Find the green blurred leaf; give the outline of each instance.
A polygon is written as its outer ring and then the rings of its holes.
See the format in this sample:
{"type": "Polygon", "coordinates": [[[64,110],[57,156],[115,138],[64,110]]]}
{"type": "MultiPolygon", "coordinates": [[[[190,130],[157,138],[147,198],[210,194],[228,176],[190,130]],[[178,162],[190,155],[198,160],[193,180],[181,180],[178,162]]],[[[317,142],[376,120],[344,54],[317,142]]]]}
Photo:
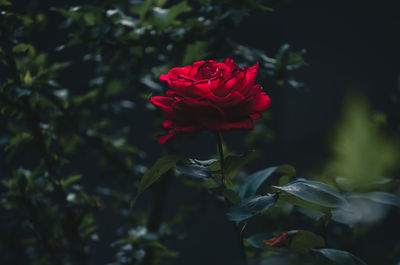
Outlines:
{"type": "Polygon", "coordinates": [[[8,6],[12,5],[10,1],[6,0],[0,0],[0,6],[8,6]]]}
{"type": "Polygon", "coordinates": [[[115,79],[113,80],[112,80],[107,84],[106,91],[105,95],[108,96],[116,95],[121,93],[125,88],[124,82],[121,80],[115,79]]]}
{"type": "Polygon", "coordinates": [[[177,17],[183,13],[191,11],[191,7],[188,5],[187,1],[181,1],[181,2],[171,7],[170,7],[165,19],[165,23],[166,25],[170,25],[177,17]]]}
{"type": "Polygon", "coordinates": [[[254,159],[255,155],[255,151],[249,151],[242,155],[230,155],[225,158],[224,163],[224,172],[229,179],[232,179],[236,174],[237,170],[244,166],[246,164],[252,159],[254,159]]]}
{"type": "Polygon", "coordinates": [[[188,65],[193,63],[193,62],[201,60],[205,58],[207,54],[206,50],[207,46],[207,42],[201,41],[197,41],[197,42],[190,44],[187,45],[186,48],[182,62],[183,65],[188,65]]]}
{"type": "Polygon", "coordinates": [[[15,148],[20,146],[20,145],[29,141],[33,139],[33,136],[30,134],[26,132],[22,132],[17,134],[10,139],[9,144],[3,149],[6,151],[10,150],[11,148],[15,148]]]}
{"type": "Polygon", "coordinates": [[[264,12],[267,11],[273,11],[273,9],[267,6],[260,3],[256,0],[248,0],[247,3],[247,5],[255,10],[264,11],[264,12]]]}
{"type": "Polygon", "coordinates": [[[75,182],[80,180],[83,176],[84,175],[71,175],[64,179],[61,179],[61,185],[64,187],[66,187],[75,182]]]}
{"type": "Polygon", "coordinates": [[[344,208],[348,207],[348,203],[345,198],[331,187],[326,184],[320,182],[312,181],[304,179],[298,179],[282,187],[278,186],[273,186],[274,189],[279,192],[283,192],[289,194],[307,202],[325,207],[332,208],[344,208]]]}
{"type": "Polygon", "coordinates": [[[21,53],[25,52],[29,50],[34,50],[34,49],[33,45],[25,43],[20,43],[16,45],[12,48],[12,51],[15,53],[21,53]]]}
{"type": "Polygon", "coordinates": [[[373,111],[363,97],[358,94],[352,94],[348,96],[343,113],[343,117],[337,128],[333,143],[334,160],[328,164],[327,169],[330,175],[341,176],[341,183],[346,184],[341,186],[346,190],[368,191],[374,189],[375,183],[386,176],[393,174],[397,168],[400,154],[399,144],[398,139],[394,139],[383,131],[378,125],[373,122],[373,111]]]}
{"type": "Polygon", "coordinates": [[[334,249],[329,248],[325,248],[323,249],[313,249],[313,251],[322,254],[323,256],[339,265],[367,265],[366,263],[357,257],[350,253],[345,251],[334,249]]]}
{"type": "Polygon", "coordinates": [[[240,202],[241,201],[241,197],[233,190],[222,187],[217,187],[219,188],[214,188],[210,189],[212,192],[218,195],[222,196],[227,199],[230,203],[235,204],[240,202]]]}
{"type": "Polygon", "coordinates": [[[363,194],[353,194],[348,197],[351,198],[358,198],[365,199],[384,204],[386,204],[394,206],[398,208],[400,208],[400,197],[397,196],[391,193],[376,191],[378,192],[374,192],[363,194]]]}
{"type": "Polygon", "coordinates": [[[273,236],[269,233],[257,233],[259,234],[255,234],[247,238],[246,239],[247,242],[252,246],[256,248],[260,248],[265,249],[263,248],[268,248],[268,247],[263,241],[267,239],[272,237],[273,236]]]}
{"type": "Polygon", "coordinates": [[[313,233],[309,231],[304,230],[300,230],[295,232],[295,234],[292,239],[290,244],[290,248],[296,251],[305,252],[311,251],[310,250],[310,249],[315,248],[320,248],[325,246],[325,240],[320,236],[313,233]]]}
{"type": "Polygon", "coordinates": [[[90,26],[92,26],[96,24],[96,17],[93,13],[89,12],[85,13],[83,17],[86,23],[90,26]]]}
{"type": "Polygon", "coordinates": [[[236,204],[232,205],[228,210],[226,214],[229,220],[239,222],[250,218],[256,215],[265,211],[275,203],[278,197],[276,193],[264,196],[260,196],[256,195],[245,199],[236,204]]]}
{"type": "Polygon", "coordinates": [[[77,105],[80,105],[86,101],[89,100],[96,98],[99,92],[98,90],[93,89],[82,95],[76,96],[72,98],[72,102],[77,105]]]}
{"type": "Polygon", "coordinates": [[[140,21],[144,21],[145,18],[148,12],[151,10],[154,0],[145,0],[145,1],[142,5],[138,6],[134,6],[132,9],[132,11],[138,14],[139,14],[140,21]]]}
{"type": "Polygon", "coordinates": [[[29,71],[27,71],[23,79],[24,83],[24,84],[28,86],[32,84],[32,77],[29,71]]]}
{"type": "Polygon", "coordinates": [[[298,207],[296,210],[299,212],[312,219],[315,221],[318,221],[326,214],[320,211],[308,208],[298,207]]]}

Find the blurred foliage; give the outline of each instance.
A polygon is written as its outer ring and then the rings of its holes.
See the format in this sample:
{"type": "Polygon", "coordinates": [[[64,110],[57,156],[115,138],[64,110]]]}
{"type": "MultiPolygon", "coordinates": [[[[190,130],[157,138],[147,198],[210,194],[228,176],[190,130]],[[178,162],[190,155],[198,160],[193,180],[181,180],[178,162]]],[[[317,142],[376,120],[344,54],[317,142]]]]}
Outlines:
{"type": "Polygon", "coordinates": [[[337,175],[340,183],[350,190],[367,191],[374,188],[374,184],[384,181],[384,179],[394,174],[397,169],[397,162],[399,159],[399,153],[400,147],[398,139],[383,132],[380,124],[386,119],[384,113],[373,113],[361,95],[350,95],[347,100],[343,112],[343,119],[337,129],[335,139],[333,139],[335,157],[330,166],[330,175],[337,175]]]}
{"type": "MultiPolygon", "coordinates": [[[[326,247],[347,246],[337,238],[351,233],[349,242],[355,244],[369,229],[359,225],[362,219],[348,218],[349,209],[340,209],[323,203],[330,199],[359,201],[398,206],[395,186],[396,180],[382,178],[395,156],[394,148],[369,123],[361,105],[355,104],[349,112],[353,113],[339,131],[338,144],[348,146],[337,153],[339,166],[335,174],[355,181],[356,191],[372,191],[385,193],[345,194],[346,190],[308,181],[293,181],[295,169],[287,165],[272,167],[256,173],[247,179],[243,167],[258,157],[251,154],[236,155],[225,149],[227,184],[222,186],[221,161],[214,159],[206,161],[191,159],[162,159],[152,167],[154,154],[148,153],[146,139],[160,126],[152,127],[143,119],[154,118],[154,109],[146,102],[150,94],[161,94],[163,89],[157,78],[172,67],[189,64],[196,60],[232,57],[242,65],[251,65],[260,61],[260,70],[267,80],[279,87],[306,88],[295,77],[296,70],[306,65],[303,51],[292,51],[287,43],[282,46],[274,57],[268,56],[263,50],[247,47],[230,39],[229,33],[248,16],[258,12],[268,15],[274,5],[287,1],[256,1],[199,0],[195,1],[153,0],[68,1],[0,1],[0,177],[1,264],[125,264],[158,264],[179,257],[179,253],[170,247],[170,241],[182,240],[182,224],[197,214],[197,205],[187,205],[174,210],[173,217],[166,221],[163,212],[169,182],[174,176],[193,189],[214,194],[217,200],[224,198],[231,203],[252,204],[249,194],[263,198],[268,207],[264,204],[238,209],[247,217],[242,225],[243,233],[250,222],[261,222],[267,233],[245,243],[249,258],[260,264],[332,264],[336,258],[351,257],[349,253],[322,249],[313,253],[311,248],[323,246],[319,233],[326,238],[326,247]],[[314,233],[306,230],[293,230],[294,244],[287,248],[250,248],[251,243],[260,245],[259,238],[265,240],[279,232],[302,226],[310,229],[309,218],[315,221],[314,233]],[[147,203],[130,208],[132,200],[154,183],[147,203]],[[367,175],[372,180],[381,182],[376,190],[356,184],[367,175]],[[309,191],[309,197],[286,192],[291,185],[309,191]],[[363,151],[366,142],[371,143],[371,149],[363,151]],[[242,184],[251,188],[241,191],[242,184]],[[178,160],[183,163],[173,170],[178,160]],[[197,181],[206,178],[205,183],[197,181]]],[[[245,140],[247,144],[265,143],[272,139],[274,131],[266,126],[271,116],[267,113],[245,140]]],[[[378,257],[385,257],[389,263],[398,258],[382,252],[378,257]]],[[[174,154],[174,145],[164,147],[163,153],[174,154]]]]}

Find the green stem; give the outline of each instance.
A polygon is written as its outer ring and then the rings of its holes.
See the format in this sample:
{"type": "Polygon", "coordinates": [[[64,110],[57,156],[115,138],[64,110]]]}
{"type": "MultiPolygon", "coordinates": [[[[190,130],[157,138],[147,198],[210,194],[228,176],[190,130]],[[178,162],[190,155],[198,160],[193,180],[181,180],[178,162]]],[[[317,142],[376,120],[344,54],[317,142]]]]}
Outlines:
{"type": "Polygon", "coordinates": [[[226,177],[224,173],[224,162],[223,147],[221,134],[218,132],[216,132],[216,137],[218,149],[219,154],[220,158],[221,171],[222,179],[222,186],[225,187],[226,187],[226,177]]]}
{"type": "MultiPolygon", "coordinates": [[[[222,138],[220,133],[216,131],[216,137],[219,155],[220,157],[221,172],[222,178],[222,185],[225,189],[226,187],[226,177],[224,173],[224,158],[223,151],[222,138]]],[[[232,222],[232,224],[233,224],[239,240],[240,248],[243,261],[243,265],[247,265],[247,256],[244,244],[243,235],[243,231],[245,227],[242,230],[236,222],[232,222]]],[[[229,201],[225,199],[226,203],[228,207],[230,206],[229,201]]]]}

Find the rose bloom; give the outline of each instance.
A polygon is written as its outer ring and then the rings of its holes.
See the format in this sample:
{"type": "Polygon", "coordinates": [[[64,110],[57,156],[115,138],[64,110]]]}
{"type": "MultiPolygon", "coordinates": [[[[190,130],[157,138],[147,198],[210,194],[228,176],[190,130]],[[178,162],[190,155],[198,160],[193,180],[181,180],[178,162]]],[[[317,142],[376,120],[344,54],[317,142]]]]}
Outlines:
{"type": "Polygon", "coordinates": [[[160,76],[161,81],[168,83],[170,89],[166,93],[166,97],[159,96],[155,96],[149,99],[150,102],[162,110],[163,114],[166,119],[163,123],[163,127],[169,131],[164,135],[157,135],[158,142],[162,144],[185,133],[192,133],[204,130],[215,131],[227,131],[237,129],[253,129],[253,120],[261,118],[260,112],[264,111],[270,106],[270,99],[268,95],[262,91],[262,87],[255,83],[257,73],[259,66],[257,62],[253,67],[239,69],[232,59],[227,59],[221,63],[212,60],[196,62],[192,65],[174,68],[167,73],[160,76]]]}

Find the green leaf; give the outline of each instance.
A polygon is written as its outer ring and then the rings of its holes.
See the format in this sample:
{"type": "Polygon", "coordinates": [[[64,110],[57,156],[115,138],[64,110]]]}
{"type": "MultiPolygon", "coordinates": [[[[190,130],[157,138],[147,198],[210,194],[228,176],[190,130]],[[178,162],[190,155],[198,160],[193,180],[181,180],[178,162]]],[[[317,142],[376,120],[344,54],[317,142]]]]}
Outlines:
{"type": "Polygon", "coordinates": [[[122,80],[114,79],[109,82],[106,87],[106,91],[105,95],[108,97],[109,96],[120,94],[125,88],[125,85],[123,81],[122,80]]]}
{"type": "Polygon", "coordinates": [[[90,26],[92,26],[96,24],[96,17],[93,13],[89,12],[87,13],[85,13],[83,17],[86,23],[90,26]]]}
{"type": "Polygon", "coordinates": [[[64,187],[68,186],[73,183],[80,180],[83,176],[84,175],[74,175],[70,176],[66,177],[68,178],[62,179],[61,180],[61,185],[64,187]]]}
{"type": "Polygon", "coordinates": [[[184,65],[188,65],[196,61],[203,59],[206,57],[207,51],[206,53],[207,43],[203,41],[197,41],[197,42],[190,44],[187,45],[186,48],[182,63],[184,65]]]}
{"type": "Polygon", "coordinates": [[[249,0],[248,2],[247,0],[247,5],[252,8],[256,10],[265,11],[273,11],[273,9],[260,3],[257,1],[253,0],[249,0]]]}
{"type": "MultiPolygon", "coordinates": [[[[240,168],[250,161],[250,160],[254,158],[255,154],[255,152],[253,151],[249,151],[244,154],[240,155],[228,155],[224,160],[224,173],[226,177],[230,180],[233,179],[237,172],[239,168],[240,168]]],[[[210,165],[210,167],[212,171],[216,171],[220,170],[220,161],[216,161],[210,165]]]]}
{"type": "Polygon", "coordinates": [[[152,184],[162,175],[175,166],[177,162],[183,159],[185,159],[183,156],[179,155],[166,155],[158,160],[145,174],[141,180],[139,184],[138,190],[138,194],[140,194],[145,190],[152,184]]]}
{"type": "Polygon", "coordinates": [[[391,193],[386,192],[382,192],[376,191],[378,192],[374,192],[363,194],[355,194],[348,197],[351,198],[358,198],[370,200],[379,203],[391,205],[400,208],[400,197],[397,196],[391,193]]]}
{"type": "Polygon", "coordinates": [[[185,159],[185,157],[180,155],[166,155],[158,160],[145,174],[142,178],[139,184],[137,193],[136,197],[131,203],[131,207],[133,207],[138,197],[141,194],[156,181],[165,173],[176,165],[177,162],[185,159]]]}
{"type": "Polygon", "coordinates": [[[341,209],[337,209],[332,211],[332,219],[337,222],[345,224],[351,227],[364,219],[363,215],[365,214],[360,210],[357,203],[353,204],[351,203],[355,200],[365,200],[373,202],[378,203],[394,206],[400,208],[400,198],[393,194],[385,192],[370,192],[372,193],[360,194],[353,194],[347,197],[351,205],[347,208],[341,209]]]}
{"type": "Polygon", "coordinates": [[[74,104],[79,105],[83,103],[88,100],[93,100],[99,93],[99,91],[93,89],[82,95],[76,96],[72,99],[72,101],[74,104]]]}
{"type": "Polygon", "coordinates": [[[12,5],[10,1],[6,0],[0,0],[0,6],[8,6],[12,5]]]}
{"type": "Polygon", "coordinates": [[[233,190],[221,187],[209,189],[212,191],[212,192],[225,198],[231,203],[235,204],[240,202],[241,201],[241,197],[233,190]]]}
{"type": "Polygon", "coordinates": [[[32,77],[29,71],[27,71],[23,79],[24,83],[24,84],[28,86],[32,84],[32,77]]]}
{"type": "Polygon", "coordinates": [[[12,48],[12,51],[15,53],[21,53],[25,52],[29,50],[34,50],[34,48],[31,44],[21,43],[16,45],[12,48]]]}
{"type": "Polygon", "coordinates": [[[268,247],[263,241],[267,239],[272,237],[273,236],[269,233],[257,233],[259,234],[255,234],[247,238],[246,239],[247,242],[252,246],[256,248],[268,248],[268,247]]]}
{"type": "Polygon", "coordinates": [[[12,148],[19,147],[21,144],[26,143],[34,138],[33,137],[31,134],[30,134],[26,132],[22,132],[22,133],[17,134],[13,137],[10,139],[9,143],[4,149],[4,151],[7,151],[11,149],[12,148]]]}
{"type": "MultiPolygon", "coordinates": [[[[305,179],[298,179],[282,187],[278,186],[273,186],[274,189],[279,192],[288,195],[293,196],[307,202],[321,206],[331,208],[347,208],[349,205],[345,198],[335,190],[331,187],[323,183],[314,181],[310,181],[305,179]]],[[[298,206],[303,206],[302,204],[298,206]]]]}
{"type": "Polygon", "coordinates": [[[296,251],[305,252],[311,251],[309,250],[313,248],[318,248],[325,247],[325,243],[324,239],[320,236],[313,233],[309,231],[304,230],[300,230],[298,231],[297,231],[292,239],[290,244],[290,248],[296,251]]]}
{"type": "Polygon", "coordinates": [[[314,220],[315,221],[317,221],[321,219],[321,218],[326,215],[324,213],[317,210],[307,208],[299,207],[298,206],[297,211],[314,220]]]}
{"type": "Polygon", "coordinates": [[[249,151],[242,155],[230,155],[225,158],[224,165],[224,172],[226,176],[230,179],[232,179],[236,174],[238,169],[242,167],[246,164],[252,159],[254,158],[255,152],[253,151],[249,151]]]}
{"type": "Polygon", "coordinates": [[[139,14],[139,17],[140,21],[143,21],[145,18],[148,12],[150,11],[153,4],[153,0],[146,0],[143,4],[139,6],[134,8],[133,10],[139,14]]]}
{"type": "Polygon", "coordinates": [[[206,179],[210,177],[212,172],[209,166],[211,164],[217,160],[213,159],[205,161],[202,161],[194,159],[189,159],[190,164],[180,163],[176,164],[176,169],[183,174],[190,177],[198,179],[206,179]]]}
{"type": "Polygon", "coordinates": [[[239,190],[239,196],[243,198],[249,197],[256,194],[257,191],[262,185],[273,173],[277,172],[282,173],[286,175],[295,176],[296,172],[294,168],[292,166],[288,165],[284,165],[280,166],[270,167],[260,171],[254,173],[247,177],[246,180],[239,190]]]}
{"type": "Polygon", "coordinates": [[[165,19],[165,23],[166,25],[170,25],[176,18],[177,17],[183,13],[191,11],[191,7],[188,5],[186,1],[183,1],[171,7],[168,12],[165,19]]]}
{"type": "Polygon", "coordinates": [[[361,220],[362,216],[362,215],[359,211],[355,211],[353,207],[348,207],[350,208],[342,209],[336,209],[331,211],[331,216],[333,221],[340,223],[345,224],[351,227],[353,226],[361,220]]]}
{"type": "Polygon", "coordinates": [[[313,249],[313,251],[319,253],[323,255],[328,259],[334,262],[339,265],[367,265],[366,263],[357,257],[350,253],[345,251],[335,249],[325,248],[323,249],[313,249]]]}
{"type": "Polygon", "coordinates": [[[276,193],[271,194],[264,196],[260,196],[256,195],[245,199],[238,203],[231,206],[228,210],[226,215],[229,220],[239,222],[250,218],[266,210],[273,205],[276,201],[278,197],[276,193]]]}

